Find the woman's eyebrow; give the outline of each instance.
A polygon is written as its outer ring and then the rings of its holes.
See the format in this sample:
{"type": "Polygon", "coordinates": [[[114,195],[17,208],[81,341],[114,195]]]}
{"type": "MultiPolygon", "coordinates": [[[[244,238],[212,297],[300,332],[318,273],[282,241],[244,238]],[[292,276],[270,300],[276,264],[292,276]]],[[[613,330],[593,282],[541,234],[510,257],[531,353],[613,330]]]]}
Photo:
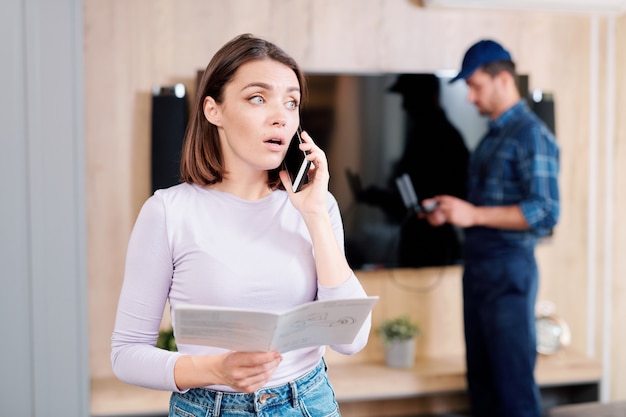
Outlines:
{"type": "MultiPolygon", "coordinates": [[[[268,90],[271,90],[272,88],[270,84],[262,82],[253,82],[246,85],[242,88],[242,92],[243,91],[249,88],[257,87],[268,90]]],[[[300,92],[300,87],[298,86],[292,86],[287,89],[288,92],[300,92]]]]}

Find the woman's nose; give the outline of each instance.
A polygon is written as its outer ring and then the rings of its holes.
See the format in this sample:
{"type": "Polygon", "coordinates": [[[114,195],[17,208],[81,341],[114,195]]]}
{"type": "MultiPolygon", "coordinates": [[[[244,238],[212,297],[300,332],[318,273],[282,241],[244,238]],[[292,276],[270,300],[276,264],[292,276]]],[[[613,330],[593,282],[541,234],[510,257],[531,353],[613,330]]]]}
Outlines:
{"type": "Polygon", "coordinates": [[[283,126],[287,124],[287,110],[282,103],[272,106],[271,120],[272,124],[279,126],[283,126]]]}

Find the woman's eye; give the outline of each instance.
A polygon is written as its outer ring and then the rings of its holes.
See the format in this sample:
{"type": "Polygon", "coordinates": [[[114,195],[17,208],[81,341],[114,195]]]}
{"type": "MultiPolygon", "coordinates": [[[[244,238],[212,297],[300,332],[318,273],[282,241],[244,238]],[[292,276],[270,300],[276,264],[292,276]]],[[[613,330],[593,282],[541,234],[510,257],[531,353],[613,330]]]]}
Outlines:
{"type": "Polygon", "coordinates": [[[298,108],[299,104],[296,100],[292,100],[292,101],[287,102],[287,107],[292,110],[294,110],[298,108]]]}
{"type": "Polygon", "coordinates": [[[253,96],[248,100],[256,104],[263,104],[264,102],[264,101],[263,97],[259,96],[253,96]]]}

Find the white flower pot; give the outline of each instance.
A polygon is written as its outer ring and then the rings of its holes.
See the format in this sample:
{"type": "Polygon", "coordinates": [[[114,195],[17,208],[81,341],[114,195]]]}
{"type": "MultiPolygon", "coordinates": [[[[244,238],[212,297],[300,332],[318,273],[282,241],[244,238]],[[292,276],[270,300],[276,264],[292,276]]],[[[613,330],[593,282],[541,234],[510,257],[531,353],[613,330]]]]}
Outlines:
{"type": "Polygon", "coordinates": [[[412,339],[400,341],[395,341],[385,346],[385,358],[387,366],[395,368],[410,368],[414,366],[416,338],[412,338],[412,339]]]}

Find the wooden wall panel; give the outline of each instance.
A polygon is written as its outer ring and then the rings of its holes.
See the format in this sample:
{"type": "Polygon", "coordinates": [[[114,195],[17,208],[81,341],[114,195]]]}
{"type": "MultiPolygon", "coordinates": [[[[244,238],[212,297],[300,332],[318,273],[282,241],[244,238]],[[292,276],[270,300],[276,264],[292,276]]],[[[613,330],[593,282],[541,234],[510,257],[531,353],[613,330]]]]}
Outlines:
{"type": "MultiPolygon", "coordinates": [[[[212,55],[223,43],[242,32],[250,32],[274,41],[293,55],[306,71],[393,72],[458,69],[464,50],[479,38],[492,37],[501,41],[511,50],[521,72],[530,74],[531,88],[540,87],[555,94],[557,133],[562,152],[561,178],[563,215],[554,237],[538,249],[542,279],[539,297],[556,302],[558,312],[572,325],[574,345],[584,352],[587,340],[587,260],[589,169],[588,152],[591,18],[585,15],[525,12],[438,10],[425,10],[408,1],[345,0],[340,2],[329,0],[280,1],[276,0],[187,1],[155,0],[84,0],[85,37],[84,50],[85,62],[88,239],[91,371],[93,377],[110,376],[109,343],[123,270],[126,244],[132,225],[142,203],[149,195],[150,92],[153,85],[169,85],[182,81],[193,91],[196,71],[205,67],[212,55]]],[[[460,336],[436,331],[436,322],[429,323],[436,337],[429,342],[462,350],[460,336]]],[[[436,312],[431,319],[443,323],[451,319],[441,305],[430,305],[436,312]]],[[[619,91],[624,92],[624,57],[619,54],[619,91]]],[[[616,251],[625,245],[619,236],[624,226],[616,227],[616,251]]],[[[615,256],[615,277],[626,268],[615,256]]],[[[451,288],[446,302],[453,303],[459,293],[451,288]]],[[[625,157],[622,146],[616,149],[616,159],[623,162],[625,157]]],[[[429,272],[416,270],[417,279],[427,279],[429,272]]],[[[622,39],[625,23],[620,19],[618,28],[622,39]]],[[[624,367],[624,358],[616,356],[620,366],[624,367]]],[[[624,125],[621,121],[619,133],[624,137],[624,125]]],[[[626,110],[620,100],[621,114],[626,110]]],[[[600,48],[606,41],[600,37],[600,48]]],[[[599,277],[600,269],[592,274],[599,277]]]]}
{"type": "Polygon", "coordinates": [[[417,339],[416,356],[423,358],[437,357],[441,358],[460,357],[464,356],[461,280],[462,269],[456,265],[442,268],[400,269],[379,271],[359,271],[358,276],[368,294],[380,296],[372,314],[372,330],[367,346],[360,352],[352,356],[346,356],[327,349],[326,358],[329,363],[379,362],[384,355],[384,347],[375,330],[385,319],[390,319],[405,314],[419,325],[421,332],[417,339]]]}
{"type": "Polygon", "coordinates": [[[626,204],[626,121],[623,116],[626,112],[626,15],[616,20],[615,43],[615,108],[614,155],[613,203],[612,207],[613,217],[611,223],[613,232],[614,246],[612,250],[612,266],[611,333],[610,365],[611,371],[611,387],[610,398],[625,400],[626,396],[626,258],[626,222],[623,215],[626,204]]]}

